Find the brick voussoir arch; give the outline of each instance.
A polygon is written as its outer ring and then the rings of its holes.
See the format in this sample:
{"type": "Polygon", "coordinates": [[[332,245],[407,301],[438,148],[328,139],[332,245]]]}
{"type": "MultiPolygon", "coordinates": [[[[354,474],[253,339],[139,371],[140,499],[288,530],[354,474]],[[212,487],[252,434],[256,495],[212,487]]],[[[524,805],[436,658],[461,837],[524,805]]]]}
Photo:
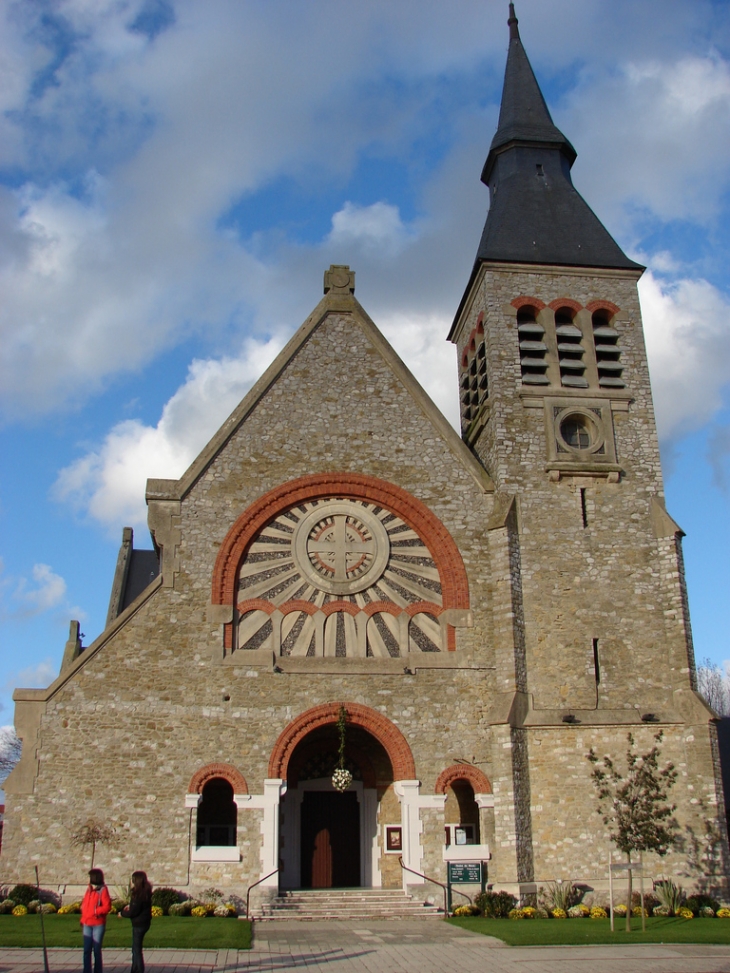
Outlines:
{"type": "Polygon", "coordinates": [[[311,732],[319,727],[336,724],[341,706],[344,706],[350,723],[367,731],[383,746],[390,759],[394,780],[414,780],[416,775],[414,758],[404,735],[390,720],[375,710],[359,703],[323,703],[306,711],[292,721],[278,737],[271,754],[268,771],[269,779],[286,779],[289,761],[298,744],[311,732]]]}
{"type": "Polygon", "coordinates": [[[440,774],[436,782],[435,789],[435,794],[444,794],[447,788],[457,781],[462,780],[467,781],[472,787],[475,794],[492,794],[492,787],[490,781],[482,771],[471,765],[462,764],[449,767],[440,774]]]}
{"type": "Polygon", "coordinates": [[[201,794],[205,785],[212,779],[221,778],[227,781],[233,788],[234,794],[248,794],[248,787],[245,778],[237,768],[227,763],[211,763],[197,770],[191,779],[188,788],[188,794],[201,794]]]}
{"type": "Polygon", "coordinates": [[[586,306],[586,309],[592,313],[598,310],[608,310],[613,316],[620,312],[620,308],[612,302],[604,300],[590,301],[586,306]]]}
{"type": "Polygon", "coordinates": [[[233,605],[235,601],[238,568],[250,543],[261,529],[283,510],[300,503],[330,497],[344,497],[381,504],[396,514],[418,534],[428,548],[438,569],[441,580],[444,608],[468,608],[469,602],[467,577],[462,558],[451,535],[442,523],[423,503],[395,484],[364,474],[333,472],[305,476],[281,485],[266,493],[244,511],[228,532],[218,552],[213,573],[211,603],[233,605]]]}
{"type": "Polygon", "coordinates": [[[544,302],[538,298],[526,296],[518,296],[509,303],[518,310],[527,306],[532,307],[539,311],[544,309],[546,306],[544,302]]]}
{"type": "Polygon", "coordinates": [[[578,302],[572,299],[566,297],[562,297],[550,302],[549,307],[554,311],[556,311],[563,307],[567,307],[576,313],[582,310],[583,306],[578,302]]]}

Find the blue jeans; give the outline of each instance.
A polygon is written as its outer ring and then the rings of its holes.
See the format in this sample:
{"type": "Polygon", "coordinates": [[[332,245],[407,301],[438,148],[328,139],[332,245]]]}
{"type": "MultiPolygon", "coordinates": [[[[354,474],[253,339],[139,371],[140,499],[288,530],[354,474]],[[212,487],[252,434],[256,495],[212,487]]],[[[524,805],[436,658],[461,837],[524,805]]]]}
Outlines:
{"type": "Polygon", "coordinates": [[[82,926],[83,934],[83,973],[92,973],[91,957],[93,949],[94,961],[94,973],[102,973],[103,969],[102,960],[102,942],[105,931],[105,924],[93,926],[85,925],[82,926]]]}

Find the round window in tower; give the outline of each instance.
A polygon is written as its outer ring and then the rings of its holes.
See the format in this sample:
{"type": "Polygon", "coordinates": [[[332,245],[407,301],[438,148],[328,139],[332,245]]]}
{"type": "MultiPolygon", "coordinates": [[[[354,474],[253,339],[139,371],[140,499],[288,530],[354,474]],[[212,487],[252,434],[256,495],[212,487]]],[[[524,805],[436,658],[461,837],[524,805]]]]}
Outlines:
{"type": "Polygon", "coordinates": [[[573,412],[563,418],[559,425],[560,436],[567,447],[572,450],[583,451],[592,449],[597,443],[599,436],[595,423],[585,414],[573,412]]]}

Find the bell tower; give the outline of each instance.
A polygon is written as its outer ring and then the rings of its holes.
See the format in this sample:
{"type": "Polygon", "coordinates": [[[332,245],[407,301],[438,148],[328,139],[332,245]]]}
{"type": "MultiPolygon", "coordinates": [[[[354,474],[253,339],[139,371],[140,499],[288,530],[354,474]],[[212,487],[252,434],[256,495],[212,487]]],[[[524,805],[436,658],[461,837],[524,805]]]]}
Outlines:
{"type": "Polygon", "coordinates": [[[689,691],[695,675],[680,550],[681,531],[664,510],[662,477],[637,288],[643,268],[624,254],[570,180],[576,150],[553,122],[521,41],[514,6],[510,4],[508,54],[499,121],[481,176],[490,191],[490,206],[474,266],[449,336],[458,347],[462,436],[490,473],[497,491],[514,512],[513,602],[516,620],[514,689],[527,695],[534,710],[567,716],[583,710],[602,720],[629,706],[656,714],[676,707],[676,692],[689,691]]]}

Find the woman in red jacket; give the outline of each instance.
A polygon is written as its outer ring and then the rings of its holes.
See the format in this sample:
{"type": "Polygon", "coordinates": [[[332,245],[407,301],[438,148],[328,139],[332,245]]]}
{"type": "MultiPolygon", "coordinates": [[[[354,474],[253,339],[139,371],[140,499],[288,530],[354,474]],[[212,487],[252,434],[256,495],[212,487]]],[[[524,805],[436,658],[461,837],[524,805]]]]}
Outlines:
{"type": "Polygon", "coordinates": [[[82,900],[81,909],[81,923],[83,934],[83,973],[92,973],[91,961],[92,949],[94,957],[94,973],[102,973],[102,942],[106,925],[106,917],[111,910],[111,899],[105,883],[102,869],[94,868],[89,871],[89,885],[82,900]]]}

